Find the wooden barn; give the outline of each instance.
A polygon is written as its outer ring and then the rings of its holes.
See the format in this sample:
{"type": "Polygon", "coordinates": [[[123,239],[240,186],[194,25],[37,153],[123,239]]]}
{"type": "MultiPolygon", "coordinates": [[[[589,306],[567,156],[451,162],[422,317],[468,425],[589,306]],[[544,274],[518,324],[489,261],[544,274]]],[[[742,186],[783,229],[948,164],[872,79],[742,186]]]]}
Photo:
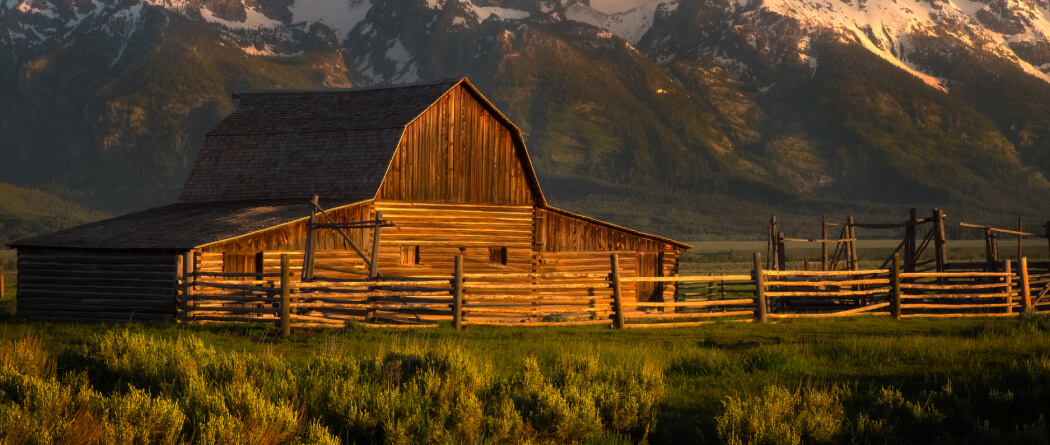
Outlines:
{"type": "MultiPolygon", "coordinates": [[[[11,243],[18,251],[18,314],[25,317],[127,321],[174,318],[178,278],[181,273],[276,273],[281,253],[290,254],[293,268],[302,268],[308,243],[314,270],[302,273],[346,278],[370,276],[449,277],[455,255],[464,255],[464,269],[473,272],[609,272],[609,253],[619,252],[622,276],[677,276],[680,251],[691,246],[550,207],[544,198],[520,132],[466,78],[438,83],[340,90],[239,93],[237,109],[209,132],[177,203],[11,243]]],[[[645,301],[671,300],[672,287],[642,282],[623,290],[627,298],[645,301]]]]}

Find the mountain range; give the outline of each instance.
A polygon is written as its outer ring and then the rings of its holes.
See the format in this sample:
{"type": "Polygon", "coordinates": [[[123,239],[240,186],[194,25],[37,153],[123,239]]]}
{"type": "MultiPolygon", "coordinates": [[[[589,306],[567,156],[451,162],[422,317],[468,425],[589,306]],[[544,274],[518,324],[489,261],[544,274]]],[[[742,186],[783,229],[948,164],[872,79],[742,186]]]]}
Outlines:
{"type": "Polygon", "coordinates": [[[252,90],[333,88],[432,81],[467,75],[523,132],[542,185],[551,203],[627,225],[683,238],[763,236],[764,222],[772,212],[810,223],[821,214],[901,221],[908,207],[946,207],[954,220],[1004,225],[1024,214],[1029,222],[1050,219],[1050,74],[1050,2],[1044,0],[395,0],[0,0],[0,182],[41,189],[79,206],[117,213],[174,201],[207,130],[235,108],[230,93],[252,90]]]}

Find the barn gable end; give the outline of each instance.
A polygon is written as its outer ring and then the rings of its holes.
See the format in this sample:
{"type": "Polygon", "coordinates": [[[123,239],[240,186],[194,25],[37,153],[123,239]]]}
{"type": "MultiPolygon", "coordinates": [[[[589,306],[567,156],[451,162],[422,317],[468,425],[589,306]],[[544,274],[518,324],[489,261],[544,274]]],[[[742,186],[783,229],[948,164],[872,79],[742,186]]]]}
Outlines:
{"type": "Polygon", "coordinates": [[[497,111],[465,78],[445,94],[407,126],[376,196],[377,200],[508,205],[541,205],[544,200],[523,143],[519,130],[497,111]]]}

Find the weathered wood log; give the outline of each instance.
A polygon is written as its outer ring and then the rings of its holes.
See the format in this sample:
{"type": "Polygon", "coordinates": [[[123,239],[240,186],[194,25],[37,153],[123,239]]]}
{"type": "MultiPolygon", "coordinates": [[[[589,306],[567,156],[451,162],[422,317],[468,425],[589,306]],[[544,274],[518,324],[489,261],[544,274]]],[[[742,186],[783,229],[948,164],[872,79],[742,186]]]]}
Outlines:
{"type": "Polygon", "coordinates": [[[680,282],[701,283],[727,281],[751,281],[752,277],[748,275],[723,275],[721,276],[684,276],[662,277],[621,277],[621,282],[627,283],[630,282],[680,282]]]}
{"type": "Polygon", "coordinates": [[[27,276],[75,278],[121,279],[125,279],[130,276],[140,280],[170,280],[172,270],[134,271],[122,270],[94,270],[74,269],[67,266],[57,266],[53,268],[42,268],[22,266],[18,271],[27,276]]]}
{"type": "Polygon", "coordinates": [[[791,271],[793,270],[782,271],[764,270],[762,275],[773,277],[791,276],[806,277],[822,277],[845,276],[879,275],[888,273],[889,269],[877,269],[873,270],[861,270],[815,271],[791,271]]]}
{"type": "Polygon", "coordinates": [[[607,288],[608,284],[586,283],[579,284],[573,283],[551,284],[534,284],[524,283],[518,284],[506,283],[506,284],[492,283],[494,284],[470,282],[464,282],[464,288],[468,290],[475,289],[580,289],[603,288],[607,288]]]}
{"type": "Polygon", "coordinates": [[[195,313],[248,313],[272,315],[276,318],[280,315],[280,308],[266,307],[239,307],[223,306],[217,307],[203,306],[199,306],[195,308],[195,313]]]}
{"type": "Polygon", "coordinates": [[[902,318],[960,318],[983,317],[1005,317],[1016,316],[1015,314],[999,313],[958,313],[936,314],[921,313],[919,314],[906,314],[902,315],[902,318]]]}
{"type": "Polygon", "coordinates": [[[204,322],[208,321],[217,322],[242,322],[257,323],[276,324],[280,322],[279,318],[275,316],[271,317],[246,317],[224,316],[219,316],[202,314],[200,315],[195,315],[193,319],[194,322],[204,322]]]}
{"type": "Polygon", "coordinates": [[[626,308],[633,307],[701,307],[720,306],[743,305],[749,305],[754,304],[754,299],[731,299],[729,300],[691,301],[669,302],[625,302],[621,305],[626,308]]]}
{"type": "Polygon", "coordinates": [[[967,309],[990,308],[1009,308],[1015,305],[1015,303],[991,303],[987,304],[902,304],[902,309],[967,309]]]}
{"type": "Polygon", "coordinates": [[[217,282],[211,282],[197,281],[193,284],[199,288],[210,288],[236,290],[251,292],[257,292],[269,294],[275,294],[279,292],[279,289],[272,287],[249,285],[234,284],[217,282]]]}
{"type": "Polygon", "coordinates": [[[129,255],[125,256],[109,255],[55,255],[20,253],[18,257],[18,262],[26,264],[57,264],[61,265],[80,264],[135,265],[162,265],[170,267],[175,267],[176,255],[129,255]]]}
{"type": "MultiPolygon", "coordinates": [[[[894,253],[892,261],[890,297],[891,299],[891,313],[894,318],[899,320],[901,315],[901,300],[902,294],[900,276],[901,276],[900,257],[900,253],[894,253]]],[[[912,230],[911,235],[913,245],[914,243],[914,228],[909,226],[912,230]]],[[[915,209],[912,209],[911,218],[913,221],[915,218],[915,209]]],[[[914,246],[912,246],[912,250],[908,256],[914,255],[914,246]]]]}
{"type": "Polygon", "coordinates": [[[208,302],[225,303],[256,303],[275,304],[280,303],[280,298],[262,295],[242,296],[223,294],[196,293],[190,297],[190,301],[204,303],[208,302]]]}
{"type": "Polygon", "coordinates": [[[614,300],[611,298],[593,298],[562,300],[556,300],[545,298],[532,298],[524,297],[520,299],[500,299],[496,300],[476,299],[464,299],[464,307],[510,306],[552,306],[575,305],[611,305],[614,300]]]}
{"type": "Polygon", "coordinates": [[[289,267],[289,257],[286,253],[281,255],[280,282],[280,299],[281,333],[284,338],[290,336],[291,330],[291,304],[290,291],[291,271],[289,267]]]}
{"type": "Polygon", "coordinates": [[[989,289],[1002,289],[1008,287],[1008,283],[978,284],[950,284],[946,285],[932,284],[923,284],[901,283],[901,289],[935,290],[966,290],[989,289]]]}
{"type": "Polygon", "coordinates": [[[120,323],[150,321],[171,321],[173,317],[171,313],[163,314],[151,314],[130,312],[126,313],[115,312],[107,313],[103,312],[97,313],[72,311],[38,310],[18,310],[18,316],[22,318],[38,320],[58,320],[97,323],[101,322],[106,323],[120,323]]]}
{"type": "Polygon", "coordinates": [[[741,316],[753,316],[754,310],[747,310],[745,311],[709,312],[677,313],[678,312],[656,313],[651,313],[632,311],[627,311],[624,315],[626,320],[643,319],[669,319],[692,318],[719,318],[741,316]]]}
{"type": "Polygon", "coordinates": [[[568,326],[606,325],[611,325],[615,322],[612,320],[583,320],[581,321],[553,322],[512,322],[490,321],[467,321],[467,325],[486,325],[495,326],[518,327],[545,327],[568,326]]]}
{"type": "Polygon", "coordinates": [[[463,277],[465,281],[473,281],[478,279],[491,278],[526,279],[535,278],[548,279],[559,278],[567,278],[571,279],[580,278],[600,278],[604,280],[608,278],[608,273],[588,273],[556,272],[554,273],[464,273],[463,277]]]}
{"type": "Polygon", "coordinates": [[[817,291],[801,292],[782,292],[764,291],[765,297],[799,297],[822,298],[832,298],[875,295],[889,293],[889,288],[876,289],[852,291],[831,291],[821,292],[817,291]]]}
{"type": "Polygon", "coordinates": [[[166,306],[138,305],[111,305],[103,306],[95,304],[76,304],[58,303],[58,304],[38,302],[22,302],[17,304],[17,308],[18,312],[35,310],[42,311],[67,311],[89,313],[107,313],[111,314],[115,313],[134,314],[156,314],[165,315],[170,318],[172,314],[170,302],[166,306]]]}
{"type": "Polygon", "coordinates": [[[780,281],[766,282],[764,286],[771,287],[810,287],[837,286],[841,287],[845,286],[866,285],[882,285],[891,283],[888,278],[878,278],[876,279],[842,280],[838,281],[780,281]]]}
{"type": "Polygon", "coordinates": [[[114,291],[108,288],[81,288],[77,290],[34,288],[24,288],[20,287],[18,293],[18,299],[40,296],[51,296],[60,297],[67,296],[71,298],[90,298],[95,297],[100,298],[145,299],[163,299],[170,300],[171,296],[170,291],[164,292],[159,291],[140,292],[134,293],[123,291],[114,291]]]}
{"type": "Polygon", "coordinates": [[[764,282],[764,272],[761,266],[761,257],[759,252],[754,253],[753,262],[754,268],[752,278],[755,283],[755,299],[756,309],[754,314],[757,321],[763,323],[767,323],[767,313],[768,307],[766,301],[766,294],[764,282]]]}
{"type": "Polygon", "coordinates": [[[741,322],[751,322],[756,321],[753,319],[743,319],[739,320],[719,320],[705,321],[683,322],[659,323],[634,323],[625,325],[625,328],[632,329],[663,328],[693,327],[716,323],[741,322]]]}
{"type": "Polygon", "coordinates": [[[1009,296],[1005,297],[1007,303],[1008,303],[1005,307],[1005,313],[1013,313],[1013,302],[1014,294],[1012,282],[1011,264],[1008,260],[1003,262],[1003,271],[1008,277],[1006,281],[1006,286],[1005,293],[1010,294],[1009,296]]]}
{"type": "Polygon", "coordinates": [[[996,299],[1009,297],[1014,294],[1008,293],[988,293],[986,294],[904,294],[900,297],[904,300],[927,299],[996,299]]]}
{"type": "MultiPolygon", "coordinates": [[[[1020,282],[1022,299],[1022,306],[1023,310],[1029,310],[1032,306],[1030,281],[1027,258],[1020,256],[1019,263],[1020,282]]],[[[1021,248],[1019,246],[1019,253],[1021,248]]]]}
{"type": "Polygon", "coordinates": [[[618,254],[610,254],[610,282],[613,292],[613,327],[617,329],[623,329],[624,325],[624,318],[623,299],[621,285],[621,281],[618,254]]]}
{"type": "Polygon", "coordinates": [[[837,312],[833,313],[796,313],[774,314],[769,314],[770,318],[779,319],[804,318],[840,318],[847,317],[870,316],[887,316],[892,314],[886,313],[874,313],[868,312],[854,313],[837,312]]]}

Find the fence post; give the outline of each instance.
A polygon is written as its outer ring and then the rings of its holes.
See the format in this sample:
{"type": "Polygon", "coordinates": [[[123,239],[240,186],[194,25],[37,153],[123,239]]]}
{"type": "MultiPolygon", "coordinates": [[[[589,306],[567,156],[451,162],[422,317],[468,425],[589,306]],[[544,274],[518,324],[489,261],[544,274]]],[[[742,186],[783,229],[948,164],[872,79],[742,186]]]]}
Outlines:
{"type": "Polygon", "coordinates": [[[945,272],[947,269],[946,265],[948,260],[947,258],[946,239],[944,224],[945,215],[940,209],[934,208],[933,212],[935,235],[935,256],[937,268],[937,272],[945,272]]]}
{"type": "Polygon", "coordinates": [[[453,288],[453,326],[456,331],[462,330],[462,310],[463,288],[463,282],[462,261],[463,255],[455,255],[454,260],[454,274],[452,282],[453,288]]]}
{"type": "Polygon", "coordinates": [[[905,229],[905,246],[904,267],[906,272],[914,272],[914,265],[917,261],[916,256],[916,250],[917,246],[916,241],[916,235],[918,230],[917,223],[917,208],[911,208],[909,212],[909,217],[908,224],[905,229]]]}
{"type": "Polygon", "coordinates": [[[624,329],[624,316],[622,302],[621,284],[619,274],[618,255],[614,253],[615,254],[611,254],[611,268],[610,279],[613,293],[614,317],[614,327],[617,329],[624,329]]]}
{"type": "Polygon", "coordinates": [[[821,245],[822,252],[821,257],[821,271],[827,271],[829,266],[828,261],[827,238],[828,238],[827,225],[826,221],[825,216],[822,216],[822,227],[821,236],[822,240],[821,245]]]}
{"type": "Polygon", "coordinates": [[[847,222],[848,232],[847,237],[853,240],[848,242],[849,256],[851,259],[851,270],[855,271],[859,271],[859,261],[856,243],[855,221],[853,216],[850,215],[847,222]]]}
{"type": "Polygon", "coordinates": [[[369,274],[369,278],[373,280],[377,279],[379,273],[378,269],[380,237],[382,225],[381,224],[383,212],[377,210],[375,214],[376,219],[373,233],[373,237],[371,257],[371,265],[369,274]]]}
{"type": "Polygon", "coordinates": [[[1023,310],[1030,310],[1032,305],[1031,299],[1030,282],[1027,261],[1027,257],[1020,257],[1019,262],[1019,271],[1021,282],[1020,281],[1021,289],[1023,310]]]}
{"type": "Polygon", "coordinates": [[[291,331],[290,308],[290,271],[288,254],[281,254],[281,279],[280,284],[281,300],[280,304],[281,310],[281,336],[288,337],[291,331]]]}
{"type": "Polygon", "coordinates": [[[782,271],[787,270],[786,263],[787,263],[786,256],[786,247],[784,239],[786,235],[782,232],[777,233],[777,246],[778,258],[776,259],[777,269],[782,271]]]}
{"type": "Polygon", "coordinates": [[[1013,304],[1013,295],[1012,276],[1011,265],[1009,260],[1003,260],[1003,270],[1006,275],[1006,295],[1007,293],[1006,302],[1007,302],[1006,311],[1009,314],[1013,312],[1012,306],[1013,304]]]}
{"type": "MultiPolygon", "coordinates": [[[[1018,234],[1018,239],[1018,255],[1017,255],[1019,259],[1023,257],[1023,235],[1018,234]]],[[[1019,216],[1018,221],[1018,232],[1023,232],[1023,216],[1019,216]]]]}
{"type": "Polygon", "coordinates": [[[182,274],[183,278],[183,321],[191,321],[193,316],[193,286],[192,282],[195,281],[194,270],[195,258],[192,250],[183,254],[183,270],[182,274]]]}
{"type": "Polygon", "coordinates": [[[5,297],[5,269],[3,264],[0,264],[0,299],[6,298],[5,297]]]}
{"type": "Polygon", "coordinates": [[[313,279],[314,271],[315,248],[314,233],[316,231],[317,217],[317,209],[319,206],[319,199],[318,195],[314,195],[307,225],[307,234],[306,238],[301,276],[301,281],[308,281],[313,279]]]}
{"type": "Polygon", "coordinates": [[[900,275],[901,271],[900,264],[900,253],[894,253],[891,272],[891,295],[892,301],[891,306],[891,310],[893,318],[899,320],[901,317],[901,298],[900,275]]]}
{"type": "Polygon", "coordinates": [[[755,316],[757,321],[763,323],[767,323],[767,311],[766,298],[764,290],[764,279],[761,262],[761,257],[760,253],[756,252],[754,254],[754,272],[753,270],[755,285],[756,307],[756,312],[755,316]]]}

